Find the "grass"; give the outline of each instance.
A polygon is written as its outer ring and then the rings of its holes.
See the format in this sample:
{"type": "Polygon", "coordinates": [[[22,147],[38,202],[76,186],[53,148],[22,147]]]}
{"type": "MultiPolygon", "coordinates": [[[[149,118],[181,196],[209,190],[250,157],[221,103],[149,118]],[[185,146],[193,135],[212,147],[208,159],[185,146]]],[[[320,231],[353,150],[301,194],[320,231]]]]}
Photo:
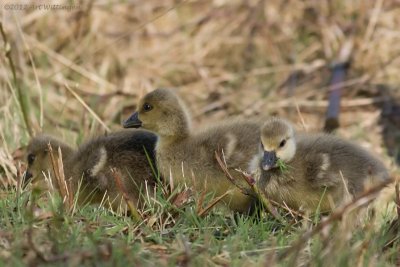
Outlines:
{"type": "Polygon", "coordinates": [[[120,122],[135,109],[138,97],[156,87],[175,87],[190,107],[196,127],[232,116],[252,117],[283,116],[310,131],[323,129],[328,100],[331,66],[339,60],[341,51],[351,43],[350,66],[343,84],[339,128],[336,134],[360,143],[380,156],[395,177],[398,173],[398,147],[400,143],[399,105],[400,91],[399,9],[394,1],[358,1],[354,0],[320,1],[307,0],[301,1],[175,1],[154,0],[133,2],[117,1],[111,4],[94,1],[82,2],[78,9],[42,11],[36,10],[14,11],[2,9],[2,38],[0,46],[4,60],[0,61],[0,197],[0,265],[16,266],[31,265],[97,265],[104,266],[141,265],[148,266],[203,265],[241,266],[246,264],[290,266],[302,264],[313,266],[391,266],[399,264],[397,227],[391,226],[393,214],[382,220],[377,214],[355,228],[351,227],[354,220],[351,213],[344,212],[325,223],[326,215],[316,214],[317,219],[283,209],[279,212],[285,220],[280,222],[265,212],[260,218],[237,216],[217,207],[207,210],[203,216],[199,216],[199,201],[205,209],[212,201],[210,197],[195,196],[182,206],[160,193],[156,201],[141,211],[142,221],[112,213],[105,208],[85,206],[72,212],[64,207],[57,192],[48,193],[26,190],[18,191],[17,182],[24,170],[24,149],[31,135],[43,131],[56,136],[71,144],[79,144],[91,136],[121,129],[120,122]],[[304,239],[311,231],[313,236],[304,239]]]}
{"type": "MultiPolygon", "coordinates": [[[[68,265],[73,264],[119,266],[129,264],[174,266],[178,264],[183,265],[224,265],[241,266],[245,264],[264,264],[277,262],[277,257],[297,241],[304,230],[313,226],[306,220],[296,220],[290,218],[285,225],[265,215],[262,219],[252,217],[236,216],[219,211],[215,211],[202,218],[197,215],[193,205],[189,205],[179,211],[179,215],[165,227],[160,215],[153,224],[151,218],[144,223],[136,222],[129,217],[118,216],[103,208],[86,206],[71,214],[65,211],[61,199],[58,195],[51,196],[50,200],[39,196],[37,191],[23,191],[18,202],[15,201],[16,196],[15,192],[10,191],[8,196],[0,201],[2,251],[0,260],[1,264],[10,264],[14,266],[44,264],[56,265],[63,264],[68,265]]],[[[397,260],[398,247],[392,246],[382,250],[390,240],[391,236],[383,234],[389,231],[388,225],[383,225],[372,230],[369,225],[356,229],[351,236],[337,232],[346,228],[345,224],[330,224],[325,234],[316,235],[312,242],[304,244],[305,248],[298,251],[299,255],[285,258],[279,265],[291,265],[295,262],[309,262],[313,265],[320,265],[329,262],[333,265],[354,266],[354,264],[375,263],[382,266],[389,265],[397,260]]]]}
{"type": "Polygon", "coordinates": [[[281,172],[287,172],[290,167],[290,166],[285,163],[285,162],[280,159],[277,160],[277,165],[281,172]]]}

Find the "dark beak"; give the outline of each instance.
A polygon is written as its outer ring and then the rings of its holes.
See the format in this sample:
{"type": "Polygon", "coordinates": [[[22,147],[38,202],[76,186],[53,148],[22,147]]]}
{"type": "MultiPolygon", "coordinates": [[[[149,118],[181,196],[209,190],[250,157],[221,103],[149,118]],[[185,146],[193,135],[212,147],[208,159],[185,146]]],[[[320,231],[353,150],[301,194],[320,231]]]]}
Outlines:
{"type": "Polygon", "coordinates": [[[138,112],[134,112],[129,118],[123,122],[123,127],[126,128],[140,128],[142,126],[142,122],[139,120],[138,116],[138,112]]]}
{"type": "Polygon", "coordinates": [[[266,171],[275,167],[278,159],[276,156],[276,155],[275,151],[264,151],[264,153],[262,161],[262,169],[266,171]]]}
{"type": "Polygon", "coordinates": [[[32,178],[33,176],[30,172],[26,171],[23,176],[22,179],[22,188],[25,188],[28,184],[32,178]]]}

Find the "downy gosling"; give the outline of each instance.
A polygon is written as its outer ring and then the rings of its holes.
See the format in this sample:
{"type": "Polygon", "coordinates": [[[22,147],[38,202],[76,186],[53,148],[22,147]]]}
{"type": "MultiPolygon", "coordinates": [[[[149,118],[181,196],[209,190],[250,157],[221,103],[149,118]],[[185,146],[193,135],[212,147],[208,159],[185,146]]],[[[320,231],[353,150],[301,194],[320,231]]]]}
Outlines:
{"type": "Polygon", "coordinates": [[[58,157],[58,148],[61,148],[65,179],[70,184],[73,193],[78,195],[78,204],[100,204],[103,200],[105,205],[116,211],[121,207],[124,211],[127,207],[122,197],[122,193],[115,180],[115,174],[119,177],[124,190],[135,205],[140,206],[143,201],[139,203],[146,194],[146,190],[152,190],[155,185],[156,181],[152,166],[155,168],[154,151],[156,136],[148,131],[138,130],[121,131],[87,141],[76,150],[64,143],[52,137],[45,135],[39,135],[31,140],[27,149],[27,158],[28,164],[25,179],[30,180],[37,186],[43,189],[49,188],[44,176],[51,177],[53,185],[57,186],[48,148],[49,142],[53,149],[53,156],[58,157]],[[117,170],[116,174],[112,173],[111,168],[117,170]]]}
{"type": "Polygon", "coordinates": [[[296,133],[292,125],[283,119],[271,118],[261,127],[261,141],[259,154],[254,158],[251,170],[254,174],[260,188],[267,197],[281,204],[285,204],[294,209],[312,212],[319,210],[323,212],[331,211],[335,207],[361,193],[368,187],[389,178],[389,174],[383,163],[359,146],[331,135],[325,134],[306,134],[296,133]]]}
{"type": "Polygon", "coordinates": [[[219,154],[221,158],[226,162],[228,170],[239,184],[244,181],[237,169],[246,170],[252,157],[257,151],[259,142],[260,128],[261,124],[255,121],[235,120],[221,122],[216,125],[208,127],[203,130],[192,130],[189,114],[181,99],[172,91],[168,89],[157,89],[145,95],[139,102],[137,111],[123,123],[125,128],[143,128],[155,132],[158,136],[156,148],[156,158],[160,172],[164,179],[178,185],[186,185],[192,187],[197,191],[213,192],[215,197],[220,196],[230,190],[231,194],[227,195],[223,200],[230,209],[243,213],[250,212],[254,199],[243,193],[227,179],[216,159],[215,153],[219,154]]]}

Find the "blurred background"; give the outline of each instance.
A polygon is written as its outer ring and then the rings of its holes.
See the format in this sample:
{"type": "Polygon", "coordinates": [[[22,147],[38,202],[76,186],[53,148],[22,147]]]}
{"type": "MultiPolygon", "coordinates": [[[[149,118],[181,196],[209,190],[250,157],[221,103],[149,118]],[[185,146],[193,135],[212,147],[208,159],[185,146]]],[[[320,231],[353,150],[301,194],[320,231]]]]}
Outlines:
{"type": "Polygon", "coordinates": [[[320,131],[325,127],[328,105],[338,119],[337,134],[357,142],[379,155],[394,172],[398,171],[395,162],[399,161],[400,123],[400,1],[394,0],[194,0],[179,1],[162,0],[131,1],[2,1],[0,14],[2,30],[0,72],[0,157],[2,184],[15,183],[15,179],[22,170],[23,150],[31,135],[44,131],[76,145],[90,136],[121,129],[121,121],[134,111],[139,97],[157,87],[173,87],[187,103],[194,120],[194,128],[232,116],[261,117],[276,115],[285,117],[295,122],[299,130],[320,131]],[[340,113],[335,112],[338,96],[340,94],[340,113]]]}

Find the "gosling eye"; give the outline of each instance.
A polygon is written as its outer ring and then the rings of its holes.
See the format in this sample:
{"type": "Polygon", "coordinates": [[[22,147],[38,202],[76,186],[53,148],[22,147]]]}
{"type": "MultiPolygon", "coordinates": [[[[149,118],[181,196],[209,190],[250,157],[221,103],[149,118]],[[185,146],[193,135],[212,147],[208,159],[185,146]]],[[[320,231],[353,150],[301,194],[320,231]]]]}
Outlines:
{"type": "Polygon", "coordinates": [[[284,147],[286,143],[286,140],[285,139],[281,141],[279,145],[280,148],[284,147]]]}
{"type": "Polygon", "coordinates": [[[147,103],[144,103],[143,105],[143,109],[146,113],[147,112],[153,109],[153,106],[147,103]]]}
{"type": "Polygon", "coordinates": [[[33,154],[28,154],[27,159],[29,165],[32,165],[35,159],[35,155],[33,154]]]}

